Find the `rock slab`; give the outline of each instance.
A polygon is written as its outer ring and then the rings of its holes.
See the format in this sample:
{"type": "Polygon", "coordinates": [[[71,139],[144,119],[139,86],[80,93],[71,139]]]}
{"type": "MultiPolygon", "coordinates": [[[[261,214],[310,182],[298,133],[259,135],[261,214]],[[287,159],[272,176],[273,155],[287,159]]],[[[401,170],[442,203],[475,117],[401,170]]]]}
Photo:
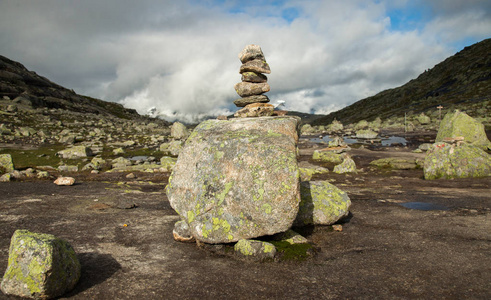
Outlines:
{"type": "Polygon", "coordinates": [[[8,266],[1,284],[1,291],[6,294],[35,299],[48,299],[60,296],[73,289],[81,275],[81,266],[78,260],[75,252],[69,243],[52,235],[48,234],[33,233],[26,230],[16,230],[12,237],[9,252],[8,266]]]}
{"type": "Polygon", "coordinates": [[[290,228],[297,215],[300,200],[299,187],[299,174],[296,156],[296,147],[298,140],[297,126],[299,121],[296,117],[263,117],[234,119],[227,121],[209,120],[198,125],[187,140],[171,175],[166,191],[171,205],[184,221],[188,222],[190,234],[200,241],[207,243],[225,243],[283,232],[290,228]]]}

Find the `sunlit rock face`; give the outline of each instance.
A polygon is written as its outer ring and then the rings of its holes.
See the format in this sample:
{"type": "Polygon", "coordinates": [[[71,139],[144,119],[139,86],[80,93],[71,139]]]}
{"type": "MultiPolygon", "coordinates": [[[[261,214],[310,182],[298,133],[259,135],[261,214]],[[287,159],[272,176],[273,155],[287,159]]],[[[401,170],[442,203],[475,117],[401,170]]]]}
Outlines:
{"type": "Polygon", "coordinates": [[[293,117],[261,117],[233,119],[229,121],[209,120],[198,125],[187,140],[175,166],[166,189],[170,204],[189,226],[190,234],[198,240],[209,243],[225,243],[283,232],[290,228],[298,213],[300,199],[299,180],[299,173],[296,156],[298,119],[293,117]]]}

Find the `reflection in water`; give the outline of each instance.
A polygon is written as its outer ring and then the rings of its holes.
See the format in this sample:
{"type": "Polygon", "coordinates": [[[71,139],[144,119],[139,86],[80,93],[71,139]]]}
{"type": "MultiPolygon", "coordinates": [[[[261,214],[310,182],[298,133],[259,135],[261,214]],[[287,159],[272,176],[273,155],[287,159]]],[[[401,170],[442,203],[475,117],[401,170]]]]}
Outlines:
{"type": "Polygon", "coordinates": [[[442,205],[432,204],[433,203],[417,202],[407,202],[405,203],[401,203],[400,205],[407,208],[412,209],[427,211],[434,210],[448,210],[448,208],[442,205]]]}

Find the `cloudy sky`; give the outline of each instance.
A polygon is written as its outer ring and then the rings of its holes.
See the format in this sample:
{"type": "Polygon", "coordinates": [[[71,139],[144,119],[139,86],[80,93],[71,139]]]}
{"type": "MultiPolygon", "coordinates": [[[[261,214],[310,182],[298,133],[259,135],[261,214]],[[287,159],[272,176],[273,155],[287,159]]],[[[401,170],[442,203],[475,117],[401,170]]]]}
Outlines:
{"type": "Polygon", "coordinates": [[[268,78],[271,89],[268,95],[273,103],[284,99],[287,109],[315,113],[329,113],[385,89],[399,86],[469,45],[491,37],[491,0],[289,0],[263,1],[209,0],[170,1],[164,0],[0,0],[0,54],[22,63],[29,69],[81,94],[121,103],[144,114],[153,106],[163,114],[188,121],[207,115],[227,114],[236,110],[232,102],[238,97],[232,86],[240,81],[238,53],[248,44],[260,44],[272,71],[268,78]]]}

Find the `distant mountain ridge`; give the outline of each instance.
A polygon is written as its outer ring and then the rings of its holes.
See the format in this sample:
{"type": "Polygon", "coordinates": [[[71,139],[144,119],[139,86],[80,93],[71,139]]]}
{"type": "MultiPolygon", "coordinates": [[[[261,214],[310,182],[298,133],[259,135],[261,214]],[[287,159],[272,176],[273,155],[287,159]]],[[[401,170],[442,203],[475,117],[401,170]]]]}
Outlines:
{"type": "Polygon", "coordinates": [[[8,97],[10,100],[22,101],[36,108],[40,107],[57,108],[73,111],[115,116],[120,118],[129,119],[142,117],[135,110],[125,108],[120,104],[101,100],[79,95],[72,90],[67,89],[27,69],[20,63],[9,59],[0,55],[0,98],[8,97]]]}
{"type": "Polygon", "coordinates": [[[378,117],[384,119],[395,116],[404,116],[405,113],[416,114],[430,110],[435,110],[440,105],[446,108],[452,107],[461,109],[468,104],[478,102],[489,102],[491,98],[491,39],[487,39],[468,47],[438,64],[402,86],[383,91],[373,96],[360,100],[349,106],[313,121],[312,125],[324,125],[329,124],[335,119],[345,124],[355,123],[361,120],[373,120],[378,117]]]}

